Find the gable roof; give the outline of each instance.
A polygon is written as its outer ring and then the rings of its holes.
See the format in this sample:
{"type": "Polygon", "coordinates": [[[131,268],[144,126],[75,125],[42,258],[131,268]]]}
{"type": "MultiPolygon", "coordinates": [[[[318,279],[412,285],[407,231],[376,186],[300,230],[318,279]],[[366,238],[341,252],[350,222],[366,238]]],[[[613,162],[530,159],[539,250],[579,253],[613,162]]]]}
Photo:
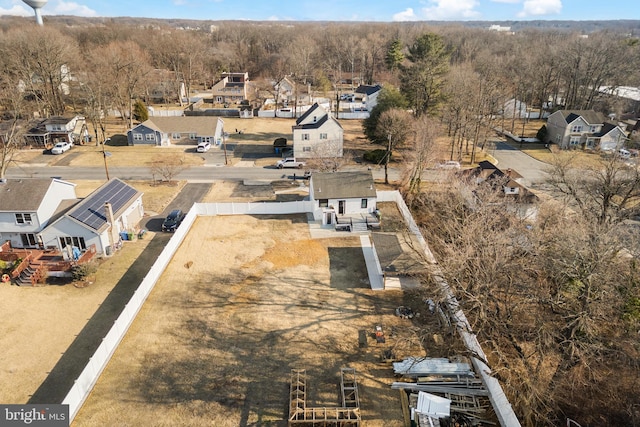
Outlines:
{"type": "Polygon", "coordinates": [[[605,121],[603,116],[599,113],[592,110],[560,110],[560,111],[568,125],[569,124],[581,117],[589,124],[601,124],[605,121]]]}
{"type": "Polygon", "coordinates": [[[594,134],[594,136],[599,137],[605,136],[606,135],[618,127],[617,125],[607,122],[608,123],[604,123],[600,131],[600,132],[594,134]]]}
{"type": "Polygon", "coordinates": [[[4,182],[0,184],[0,211],[5,212],[15,212],[36,211],[40,206],[46,194],[54,181],[62,182],[71,185],[75,185],[61,180],[46,178],[30,178],[26,179],[8,179],[4,182]]]}
{"type": "Polygon", "coordinates": [[[105,203],[111,203],[115,218],[118,218],[126,208],[128,208],[142,193],[117,178],[112,178],[67,212],[64,216],[70,218],[83,225],[100,233],[105,230],[108,226],[105,209],[105,203]]]}
{"type": "Polygon", "coordinates": [[[172,117],[153,117],[140,124],[154,130],[166,133],[190,133],[194,132],[198,135],[208,135],[213,136],[218,122],[218,117],[208,116],[174,116],[172,117]]]}
{"type": "Polygon", "coordinates": [[[349,198],[369,198],[377,195],[371,171],[356,171],[354,172],[316,173],[311,175],[313,191],[313,197],[315,200],[324,199],[349,198]]]}
{"type": "Polygon", "coordinates": [[[313,104],[311,108],[310,108],[296,120],[296,126],[301,124],[302,123],[317,110],[322,114],[327,115],[327,113],[317,102],[313,104]]]}
{"type": "Polygon", "coordinates": [[[356,88],[355,93],[365,94],[366,95],[370,95],[382,89],[383,88],[379,85],[361,85],[356,88]]]}

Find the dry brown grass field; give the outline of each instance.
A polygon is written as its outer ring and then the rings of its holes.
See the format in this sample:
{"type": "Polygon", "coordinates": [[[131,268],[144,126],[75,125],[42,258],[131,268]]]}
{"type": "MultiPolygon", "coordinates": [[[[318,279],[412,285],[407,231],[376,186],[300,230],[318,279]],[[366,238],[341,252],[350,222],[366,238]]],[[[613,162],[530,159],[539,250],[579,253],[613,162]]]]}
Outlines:
{"type": "MultiPolygon", "coordinates": [[[[74,422],[78,426],[130,425],[235,426],[242,425],[285,426],[289,401],[289,373],[292,368],[306,369],[308,374],[308,406],[338,407],[339,373],[340,367],[353,367],[357,371],[364,425],[386,427],[403,426],[399,394],[388,386],[394,379],[390,365],[381,363],[379,357],[384,347],[395,346],[398,355],[425,355],[421,337],[410,321],[396,317],[393,312],[398,305],[415,305],[414,295],[395,291],[375,292],[370,290],[359,239],[352,237],[311,240],[304,216],[257,217],[245,216],[199,217],[153,291],[74,422]],[[377,345],[371,336],[365,349],[359,346],[358,331],[365,330],[370,337],[376,325],[382,325],[387,333],[388,343],[377,345]]],[[[443,351],[431,343],[431,355],[443,351]]],[[[435,322],[431,316],[425,316],[419,322],[435,322]]]]}

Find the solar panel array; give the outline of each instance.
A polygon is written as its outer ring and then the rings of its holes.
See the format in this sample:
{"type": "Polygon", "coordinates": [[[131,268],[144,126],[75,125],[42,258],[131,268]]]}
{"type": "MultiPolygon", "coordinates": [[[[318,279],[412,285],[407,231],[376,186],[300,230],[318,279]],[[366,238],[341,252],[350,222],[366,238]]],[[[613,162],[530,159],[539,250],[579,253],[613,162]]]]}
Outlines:
{"type": "Polygon", "coordinates": [[[110,181],[96,192],[87,197],[81,204],[72,210],[68,215],[93,229],[98,230],[107,222],[104,203],[109,202],[112,206],[113,212],[117,212],[131,200],[131,198],[137,194],[136,190],[120,180],[116,179],[110,181]]]}

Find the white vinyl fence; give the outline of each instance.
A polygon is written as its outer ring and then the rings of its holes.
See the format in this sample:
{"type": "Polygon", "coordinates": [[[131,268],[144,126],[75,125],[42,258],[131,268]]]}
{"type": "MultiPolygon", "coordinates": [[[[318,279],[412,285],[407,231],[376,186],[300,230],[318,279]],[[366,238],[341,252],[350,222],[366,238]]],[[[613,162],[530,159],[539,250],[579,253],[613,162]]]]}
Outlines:
{"type": "MultiPolygon", "coordinates": [[[[132,323],[143,304],[192,226],[197,216],[234,215],[255,215],[266,214],[277,215],[303,213],[311,213],[314,208],[313,203],[309,201],[289,202],[235,203],[196,203],[188,212],[182,224],[173,235],[108,333],[77,379],[62,403],[69,405],[70,423],[72,422],[132,323]]],[[[500,422],[503,427],[519,427],[520,425],[497,379],[492,377],[489,367],[483,362],[486,358],[450,287],[440,273],[434,277],[445,293],[447,306],[460,334],[471,354],[478,354],[481,359],[473,357],[472,363],[488,389],[491,402],[500,422]]],[[[403,216],[410,230],[418,239],[427,259],[435,265],[436,261],[403,199],[398,191],[377,191],[378,202],[395,202],[403,216]]]]}
{"type": "MultiPolygon", "coordinates": [[[[484,363],[487,359],[477,339],[452,290],[440,272],[436,269],[433,275],[434,279],[443,291],[449,315],[471,355],[475,355],[479,357],[470,357],[475,370],[482,379],[489,393],[489,398],[502,427],[517,427],[521,425],[514,412],[498,380],[491,375],[491,369],[484,363]]],[[[395,202],[410,230],[419,241],[428,261],[436,266],[437,262],[420,231],[402,197],[398,191],[377,191],[378,202],[395,202]]]]}

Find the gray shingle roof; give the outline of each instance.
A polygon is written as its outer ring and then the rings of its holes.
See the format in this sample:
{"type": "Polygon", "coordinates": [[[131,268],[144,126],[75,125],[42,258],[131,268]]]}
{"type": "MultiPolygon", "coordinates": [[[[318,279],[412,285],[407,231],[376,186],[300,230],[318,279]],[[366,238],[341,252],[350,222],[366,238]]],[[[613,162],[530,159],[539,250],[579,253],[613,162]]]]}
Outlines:
{"type": "Polygon", "coordinates": [[[179,116],[175,117],[154,117],[142,123],[144,125],[156,130],[166,133],[195,133],[199,136],[213,136],[218,122],[218,117],[208,116],[204,117],[196,116],[179,116]]]}
{"type": "Polygon", "coordinates": [[[38,178],[31,178],[27,179],[7,179],[5,183],[0,183],[0,211],[7,212],[15,212],[36,211],[39,207],[52,183],[52,179],[38,178]]]}
{"type": "Polygon", "coordinates": [[[376,197],[376,191],[373,178],[371,171],[358,171],[354,172],[318,173],[313,173],[311,177],[313,188],[313,196],[315,200],[324,199],[349,198],[361,198],[376,197]]]}
{"type": "Polygon", "coordinates": [[[593,110],[562,110],[563,116],[568,124],[573,122],[579,117],[583,117],[584,120],[591,125],[604,123],[604,118],[601,114],[596,112],[593,110]]]}

